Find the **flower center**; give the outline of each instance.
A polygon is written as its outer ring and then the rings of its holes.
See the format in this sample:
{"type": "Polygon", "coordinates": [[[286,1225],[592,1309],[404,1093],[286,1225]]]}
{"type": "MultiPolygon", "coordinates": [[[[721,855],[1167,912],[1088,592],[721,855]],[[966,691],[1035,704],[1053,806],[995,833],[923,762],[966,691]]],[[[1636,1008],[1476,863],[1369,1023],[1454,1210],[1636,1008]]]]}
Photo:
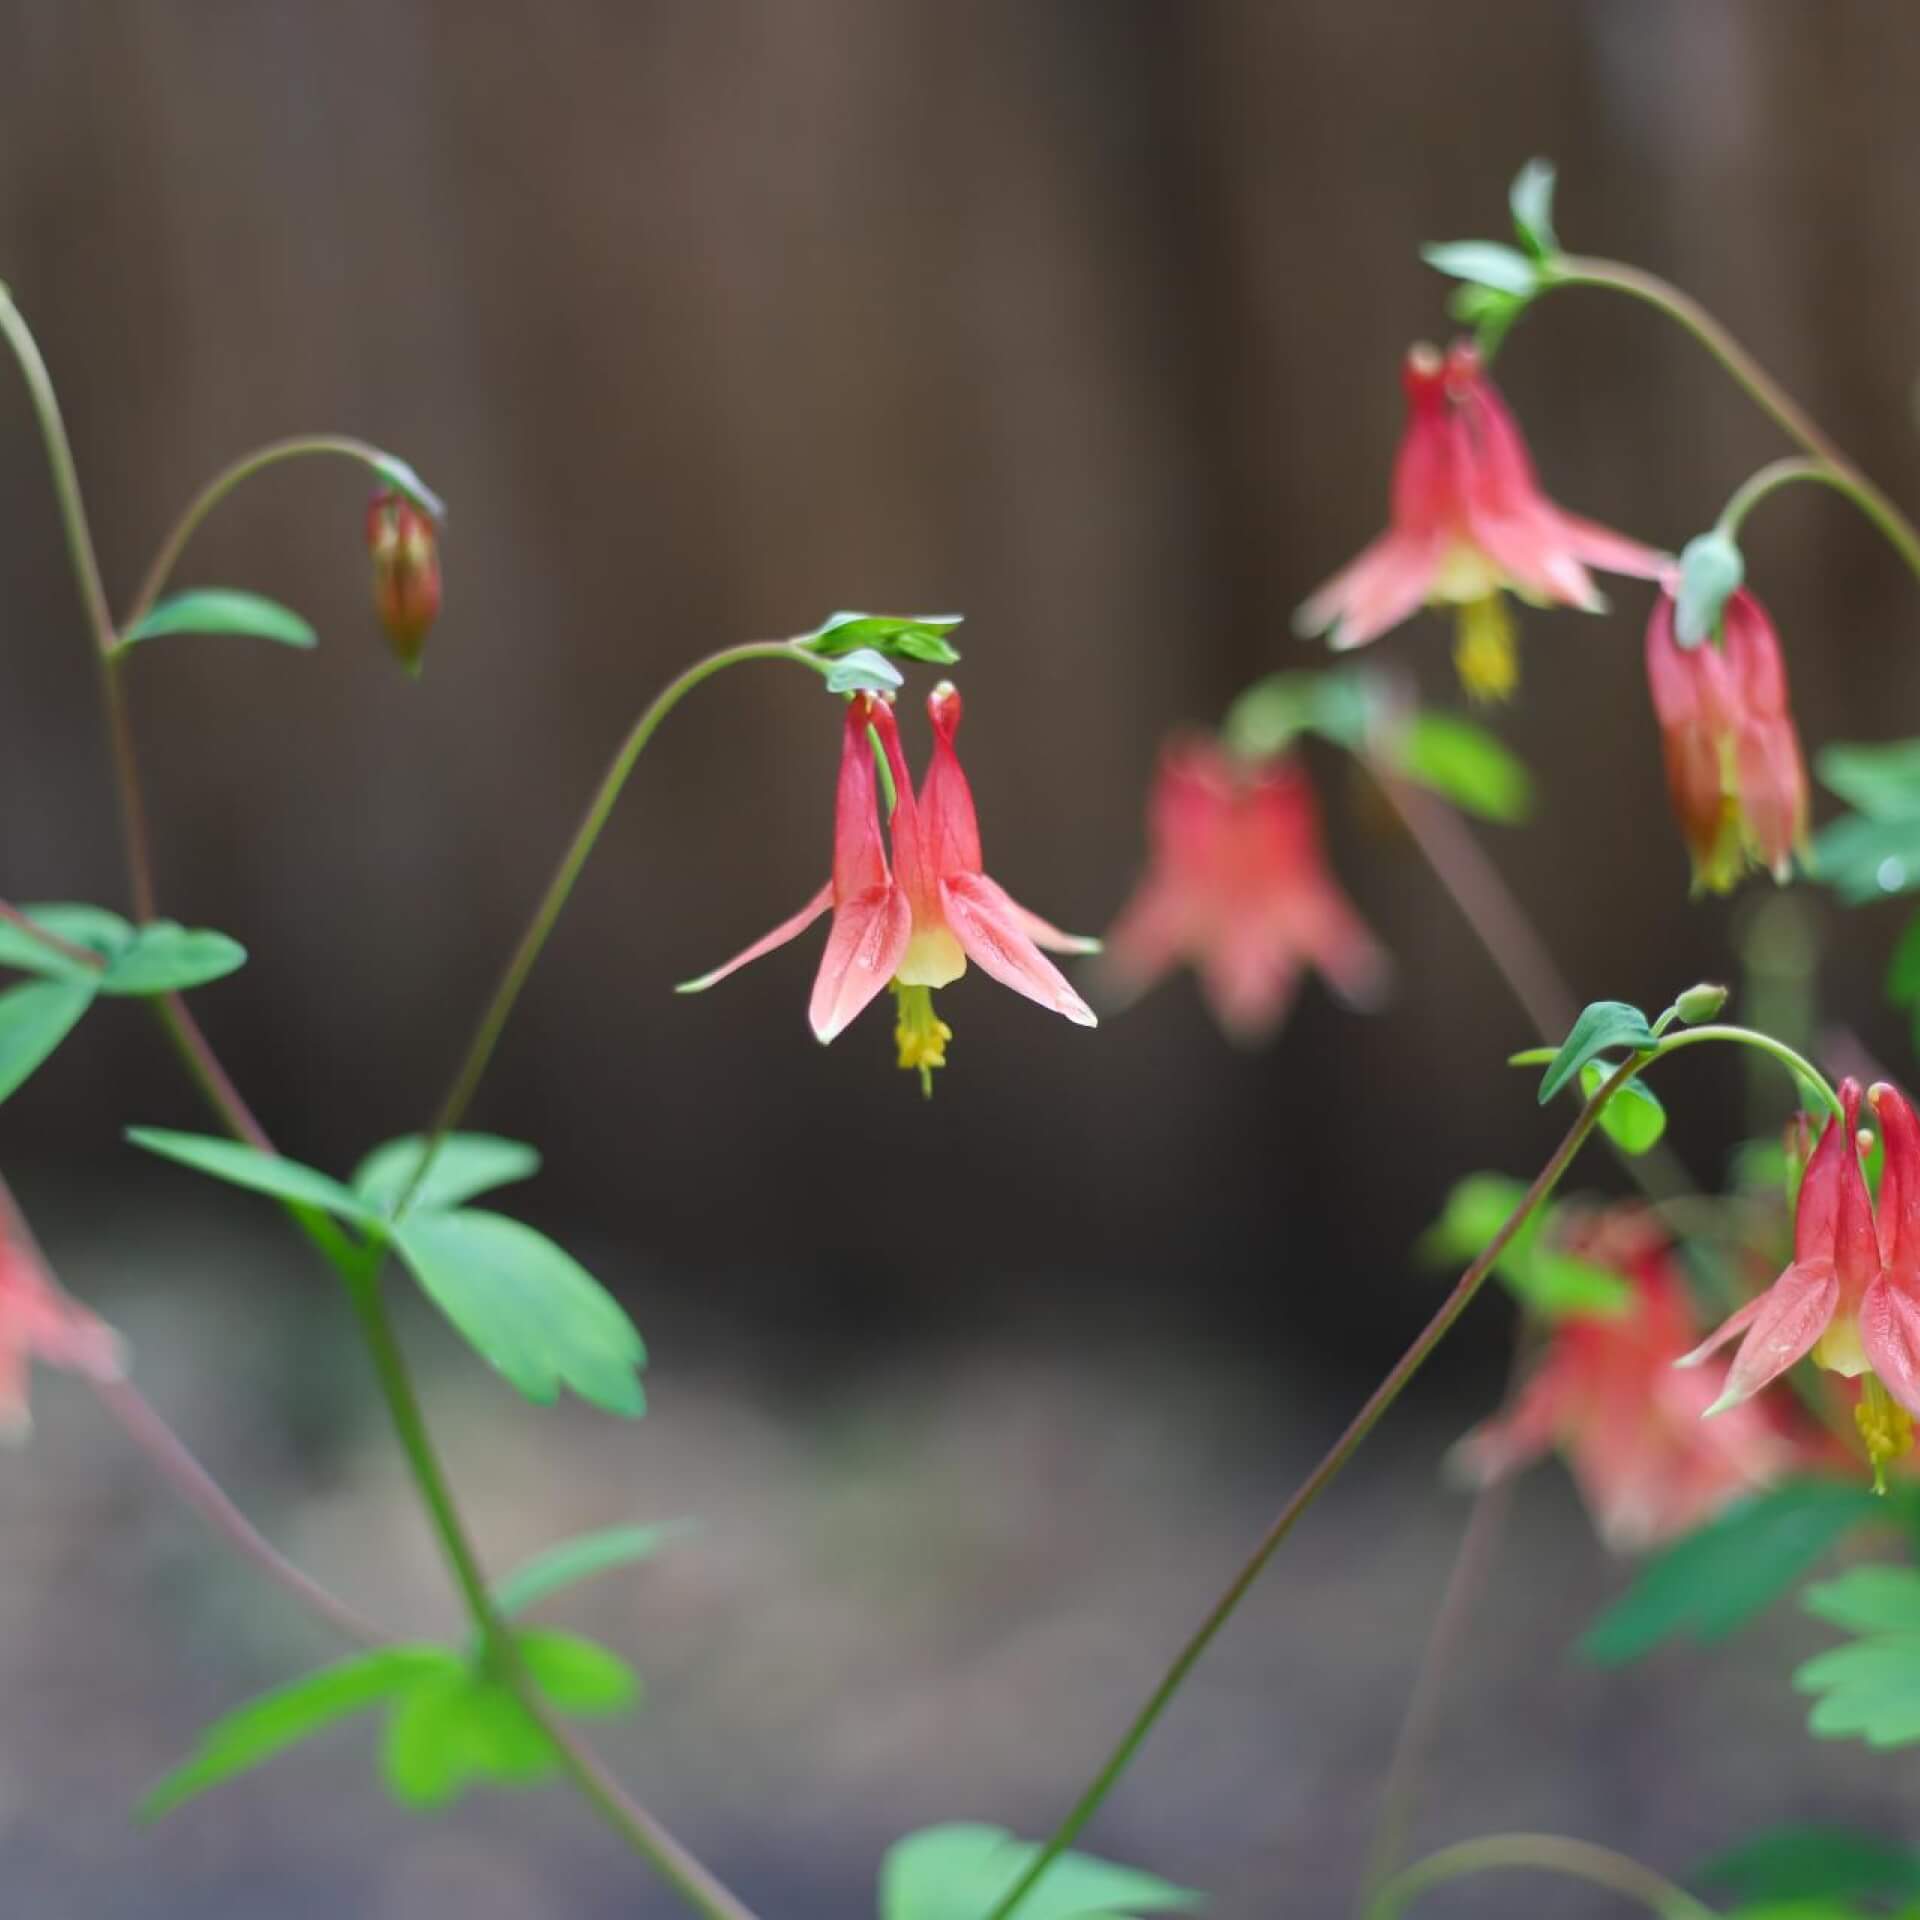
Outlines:
{"type": "Polygon", "coordinates": [[[897,978],[891,986],[897,1002],[896,1041],[900,1069],[918,1071],[924,1098],[932,1095],[932,1070],[946,1066],[945,1050],[952,1037],[952,1029],[934,1013],[931,990],[926,985],[904,984],[897,978]]]}
{"type": "Polygon", "coordinates": [[[915,928],[895,974],[896,981],[902,985],[935,988],[946,986],[959,978],[966,971],[966,956],[952,932],[943,924],[925,928],[915,928]]]}
{"type": "Polygon", "coordinates": [[[1479,702],[1510,699],[1518,683],[1517,647],[1514,624],[1504,596],[1496,590],[1460,604],[1456,618],[1455,666],[1467,695],[1479,702]]]}
{"type": "Polygon", "coordinates": [[[1894,1401],[1876,1376],[1869,1374],[1863,1384],[1862,1396],[1855,1409],[1855,1418],[1873,1470],[1875,1492],[1884,1495],[1886,1491],[1885,1469],[1887,1464],[1904,1456],[1913,1446],[1915,1437],[1913,1420],[1904,1407],[1894,1401]]]}

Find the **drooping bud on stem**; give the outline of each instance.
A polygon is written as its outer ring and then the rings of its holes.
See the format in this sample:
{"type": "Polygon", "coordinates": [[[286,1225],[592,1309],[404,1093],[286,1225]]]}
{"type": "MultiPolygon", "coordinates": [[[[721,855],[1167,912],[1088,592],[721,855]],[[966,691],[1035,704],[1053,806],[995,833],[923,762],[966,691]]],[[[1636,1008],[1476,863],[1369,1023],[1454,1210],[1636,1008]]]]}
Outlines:
{"type": "Polygon", "coordinates": [[[389,490],[374,495],[367,513],[367,540],[373,563],[374,606],[396,657],[409,672],[417,675],[426,638],[441,609],[442,587],[437,528],[432,520],[401,492],[389,490]]]}

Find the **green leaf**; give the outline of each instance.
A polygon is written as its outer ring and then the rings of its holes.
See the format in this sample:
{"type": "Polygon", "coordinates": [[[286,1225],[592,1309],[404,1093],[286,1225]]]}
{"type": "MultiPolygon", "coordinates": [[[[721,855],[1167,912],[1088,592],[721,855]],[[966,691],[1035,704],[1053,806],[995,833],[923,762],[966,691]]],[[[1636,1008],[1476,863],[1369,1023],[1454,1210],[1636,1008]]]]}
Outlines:
{"type": "Polygon", "coordinates": [[[636,1373],[646,1357],[643,1342],[622,1308],[577,1262],[551,1241],[524,1223],[483,1210],[409,1214],[395,1229],[395,1244],[422,1287],[475,1349],[530,1400],[551,1403],[564,1383],[587,1402],[630,1417],[644,1411],[644,1396],[636,1373]]]}
{"type": "Polygon", "coordinates": [[[1920,738],[1886,743],[1835,743],[1822,748],[1815,757],[1816,770],[1823,784],[1839,798],[1872,818],[1920,818],[1920,738]]]}
{"type": "Polygon", "coordinates": [[[1315,733],[1349,752],[1358,752],[1366,744],[1378,713],[1381,692],[1378,676],[1364,669],[1346,668],[1323,671],[1297,671],[1272,674],[1253,684],[1232,704],[1221,731],[1230,751],[1247,759],[1266,759],[1286,751],[1305,733],[1315,733]]]}
{"type": "Polygon", "coordinates": [[[437,1646],[391,1646],[345,1659],[251,1701],[206,1729],[189,1758],[150,1789],[139,1806],[139,1818],[154,1821],[201,1793],[248,1770],[332,1724],[434,1676],[463,1671],[457,1657],[437,1646]]]}
{"type": "Polygon", "coordinates": [[[1827,1582],[1813,1585],[1802,1596],[1802,1604],[1811,1615],[1855,1634],[1920,1631],[1920,1568],[1882,1564],[1856,1567],[1827,1582]]]}
{"type": "Polygon", "coordinates": [[[1423,246],[1419,256],[1430,266],[1448,276],[1510,295],[1529,296],[1536,292],[1541,282],[1537,266],[1524,254],[1504,244],[1479,241],[1466,241],[1423,246]]]}
{"type": "MultiPolygon", "coordinates": [[[[1632,1309],[1634,1294],[1629,1280],[1618,1274],[1541,1243],[1553,1209],[1543,1208],[1522,1224],[1494,1264],[1495,1275],[1524,1306],[1552,1321],[1574,1314],[1584,1317],[1620,1317],[1632,1309]]],[[[1525,1198],[1526,1185],[1505,1176],[1483,1173],[1465,1177],[1450,1191],[1440,1220],[1421,1238],[1422,1255],[1437,1262],[1458,1263],[1478,1257],[1525,1198]]]]}
{"type": "Polygon", "coordinates": [[[318,638],[309,623],[288,608],[262,596],[237,589],[211,588],[181,592],[160,602],[120,638],[122,647],[155,637],[181,633],[250,635],[301,648],[312,648],[318,638]]]}
{"type": "Polygon", "coordinates": [[[1609,1049],[1622,1047],[1634,1052],[1654,1045],[1654,1038],[1643,1011],[1627,1003],[1600,1000],[1583,1009],[1543,1077],[1538,1096],[1540,1105],[1547,1105],[1589,1061],[1609,1049]]]}
{"type": "Polygon", "coordinates": [[[471,1782],[485,1780],[508,1785],[532,1785],[550,1776],[559,1764],[552,1742],[505,1684],[458,1665],[451,1671],[426,1678],[403,1694],[389,1718],[382,1750],[382,1773],[390,1794],[403,1805],[422,1810],[450,1805],[471,1782]]]}
{"type": "Polygon", "coordinates": [[[1446,302],[1449,313],[1457,320],[1473,329],[1476,347],[1484,364],[1491,365],[1510,330],[1530,304],[1530,295],[1504,293],[1490,287],[1462,282],[1453,289],[1446,302]]]}
{"type": "MultiPolygon", "coordinates": [[[[879,1920],[984,1920],[1030,1865],[1040,1850],[991,1825],[956,1823],[923,1829],[894,1844],[882,1863],[879,1890],[879,1920]]],[[[1203,1896],[1148,1874],[1070,1851],[1060,1855],[1020,1905],[1021,1920],[1137,1920],[1141,1916],[1193,1910],[1203,1904],[1203,1896]]]]}
{"type": "Polygon", "coordinates": [[[94,980],[85,978],[35,980],[0,993],[0,1102],[11,1096],[47,1059],[91,1005],[97,989],[94,980]]]}
{"type": "Polygon", "coordinates": [[[1860,1737],[1870,1747],[1883,1748],[1920,1742],[1920,1631],[1868,1636],[1826,1652],[1803,1664],[1792,1677],[1797,1690],[1821,1696],[1809,1712],[1808,1729],[1818,1738],[1860,1737]]]}
{"type": "Polygon", "coordinates": [[[110,995],[141,996],[183,991],[212,982],[236,971],[247,959],[245,947],[222,933],[205,929],[187,929],[172,921],[163,920],[142,925],[108,964],[100,978],[100,991],[110,995]]]}
{"type": "MultiPolygon", "coordinates": [[[[102,908],[72,903],[47,903],[21,909],[27,918],[60,940],[98,955],[103,962],[122,951],[133,938],[133,927],[119,915],[102,908]]],[[[101,970],[64,956],[11,922],[0,921],[0,966],[55,978],[99,980],[101,970]]]]}
{"type": "MultiPolygon", "coordinates": [[[[442,1138],[427,1175],[408,1202],[408,1212],[445,1211],[489,1190],[533,1176],[541,1166],[541,1155],[532,1146],[486,1134],[454,1133],[442,1138]]],[[[385,1143],[370,1152],[353,1175],[352,1185],[362,1200],[380,1214],[392,1217],[413,1179],[427,1145],[427,1136],[411,1135],[385,1143]]]]}
{"type": "Polygon", "coordinates": [[[515,1639],[524,1664],[543,1694],[561,1711],[583,1715],[605,1715],[623,1711],[638,1699],[639,1683],[630,1666],[608,1650],[583,1636],[547,1630],[521,1632],[515,1639]]]}
{"type": "MultiPolygon", "coordinates": [[[[1600,1115],[1599,1126],[1626,1153],[1637,1156],[1650,1151],[1664,1135],[1667,1117],[1661,1101],[1637,1078],[1618,1089],[1600,1115]]],[[[1579,1080],[1583,1100],[1590,1100],[1621,1063],[1604,1058],[1589,1061],[1581,1068],[1579,1080]]]]}
{"type": "Polygon", "coordinates": [[[1528,161],[1515,178],[1509,191],[1509,204],[1516,232],[1529,253],[1537,260],[1545,262],[1558,252],[1558,243],[1553,224],[1553,202],[1556,183],[1556,170],[1550,161],[1537,157],[1528,161]]]}
{"type": "Polygon", "coordinates": [[[1526,765],[1486,728],[1456,715],[1423,711],[1415,716],[1395,744],[1400,769],[1407,777],[1438,792],[1461,809],[1503,824],[1519,824],[1532,809],[1532,783],[1526,765]]]}
{"type": "Polygon", "coordinates": [[[494,1598],[505,1616],[524,1612],[563,1587],[648,1559],[664,1545],[691,1530],[692,1522],[676,1521],[643,1526],[610,1527],[563,1542],[536,1555],[497,1584],[494,1598]]]}
{"type": "Polygon", "coordinates": [[[1815,877],[1836,889],[1847,903],[1858,905],[1920,889],[1920,815],[1886,818],[1858,814],[1841,816],[1814,836],[1810,868],[1815,877]]]}
{"type": "Polygon", "coordinates": [[[1888,1518],[1888,1504],[1865,1487],[1827,1479],[1789,1482],[1738,1504],[1648,1562],[1629,1591],[1591,1627],[1581,1643],[1582,1656],[1600,1665],[1626,1664],[1683,1633],[1709,1643],[1731,1634],[1797,1582],[1842,1536],[1862,1523],[1888,1518]]]}
{"type": "Polygon", "coordinates": [[[859,649],[870,649],[883,654],[935,665],[955,665],[961,656],[945,638],[964,621],[960,614],[889,616],[844,611],[835,613],[809,633],[796,637],[796,644],[824,657],[838,657],[859,649]]]}
{"type": "Polygon", "coordinates": [[[1690,540],[1680,555],[1680,580],[1676,594],[1675,637],[1681,648],[1696,648],[1719,630],[1725,603],[1740,586],[1744,577],[1744,560],[1739,548],[1730,536],[1717,528],[1690,540]]]}
{"type": "Polygon", "coordinates": [[[381,453],[370,462],[375,473],[391,487],[407,496],[437,523],[444,523],[447,515],[446,503],[423,481],[411,464],[392,454],[381,453]]]}
{"type": "Polygon", "coordinates": [[[1632,1283],[1623,1275],[1567,1253],[1542,1248],[1519,1266],[1517,1280],[1511,1272],[1500,1276],[1523,1302],[1548,1321],[1570,1317],[1615,1319],[1627,1317],[1636,1305],[1632,1283]]]}
{"type": "Polygon", "coordinates": [[[125,1135],[132,1144],[226,1182],[299,1205],[312,1207],[364,1224],[379,1224],[379,1216],[356,1194],[333,1178],[301,1163],[222,1138],[155,1128],[130,1128],[125,1135]]]}
{"type": "Polygon", "coordinates": [[[1920,1893],[1920,1856],[1904,1847],[1870,1834],[1813,1825],[1794,1825],[1773,1829],[1711,1859],[1690,1877],[1704,1884],[1725,1888],[1744,1901],[1806,1901],[1876,1894],[1899,1896],[1920,1893]]]}
{"type": "Polygon", "coordinates": [[[871,649],[861,649],[836,657],[834,665],[825,677],[827,692],[838,695],[847,695],[859,692],[882,693],[896,690],[904,685],[904,677],[879,653],[871,649]]]}

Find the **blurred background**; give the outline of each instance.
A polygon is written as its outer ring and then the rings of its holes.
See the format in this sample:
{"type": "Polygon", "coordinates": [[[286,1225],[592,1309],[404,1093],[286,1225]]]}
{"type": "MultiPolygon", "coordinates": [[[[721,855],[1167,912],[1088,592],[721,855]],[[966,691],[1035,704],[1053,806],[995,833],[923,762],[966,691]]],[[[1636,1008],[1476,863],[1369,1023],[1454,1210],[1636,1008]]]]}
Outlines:
{"type": "MultiPolygon", "coordinates": [[[[253,964],[197,1001],[218,1047],[286,1150],[330,1169],[423,1120],[603,763],[643,699],[694,654],[854,608],[963,610],[968,756],[995,875],[1051,918],[1099,930],[1131,885],[1155,743],[1275,666],[1314,664],[1287,614],[1381,524],[1405,345],[1448,324],[1419,242],[1502,232],[1507,180],[1536,151],[1558,160],[1567,244],[1647,264],[1701,295],[1894,494],[1920,493],[1911,207],[1920,16],[1864,0],[1206,4],[816,0],[156,6],[0,3],[0,268],[44,344],[118,602],[193,488],[245,447],[292,431],[352,431],[404,454],[450,501],[446,610],[419,685],[393,669],[369,611],[360,478],[324,461],[274,471],[220,509],[179,578],[267,591],[317,624],[317,656],[217,638],[156,646],[129,674],[168,912],[242,937],[253,964]]],[[[1500,1063],[1536,1036],[1419,858],[1330,760],[1315,759],[1339,868],[1401,969],[1393,1007],[1363,1020],[1310,987],[1273,1045],[1230,1049],[1183,978],[1090,1036],[972,978],[944,997],[953,1063],[923,1107],[874,1013],[824,1051],[803,1026],[811,942],[690,1003],[668,992],[794,908],[824,875],[838,724],[799,675],[736,673],[699,692],[650,749],[498,1056],[473,1121],[544,1148],[548,1170],[514,1202],[620,1291],[654,1348],[647,1421],[526,1409],[421,1312],[406,1327],[462,1489],[499,1565],[579,1526],[697,1514],[699,1535],[554,1609],[635,1657],[653,1698],[604,1743],[638,1793],[769,1916],[867,1913],[883,1847],[934,1819],[1050,1827],[1209,1597],[1447,1284],[1410,1247],[1462,1173],[1532,1171],[1562,1127],[1500,1063]]],[[[670,1914],[675,1908],[564,1796],[489,1797],[423,1823],[377,1797],[364,1728],[328,1738],[142,1836],[123,1810],[210,1716],[333,1650],[164,1498],[83,1389],[43,1378],[35,1446],[0,1467],[0,1859],[10,1916],[670,1914]]],[[[155,1031],[124,1003],[99,1011],[0,1118],[0,1152],[65,1279],[130,1333],[144,1388],[282,1546],[396,1626],[444,1631],[452,1609],[331,1284],[267,1207],[136,1159],[124,1123],[202,1124],[155,1031]]],[[[1294,1542],[1088,1838],[1213,1893],[1222,1917],[1346,1911],[1402,1704],[1464,1512],[1439,1455],[1501,1392],[1508,1314],[1486,1302],[1294,1542]]],[[[1602,1677],[1571,1661],[1576,1634],[1622,1584],[1552,1467],[1528,1481],[1445,1706],[1415,1840],[1557,1827],[1677,1870],[1776,1817],[1895,1818],[1883,1768],[1805,1739],[1785,1665],[1819,1630],[1787,1617],[1734,1649],[1602,1677]]],[[[1750,899],[1690,906],[1639,663],[1645,590],[1622,583],[1609,617],[1523,615],[1525,685],[1502,730],[1541,774],[1536,826],[1474,829],[1532,910],[1575,995],[1662,1004],[1691,979],[1728,975],[1750,899]]],[[[1570,292],[1525,319],[1499,364],[1552,493],[1581,512],[1677,547],[1778,441],[1688,339],[1627,303],[1570,292]]],[[[92,671],[30,410],[0,378],[0,893],[120,903],[123,883],[92,671]]],[[[1843,504],[1803,489],[1762,509],[1747,551],[1781,627],[1808,743],[1915,732],[1914,583],[1843,504]]],[[[1841,944],[1806,896],[1826,1001],[1898,1072],[1911,1049],[1877,999],[1896,914],[1854,915],[1841,944]]],[[[1670,1077],[1676,1148],[1709,1184],[1744,1122],[1738,1066],[1696,1057],[1670,1077]]],[[[1597,1913],[1578,1889],[1481,1882],[1435,1914],[1597,1913]]],[[[1378,649],[1450,701],[1447,628],[1424,615],[1378,649]]]]}

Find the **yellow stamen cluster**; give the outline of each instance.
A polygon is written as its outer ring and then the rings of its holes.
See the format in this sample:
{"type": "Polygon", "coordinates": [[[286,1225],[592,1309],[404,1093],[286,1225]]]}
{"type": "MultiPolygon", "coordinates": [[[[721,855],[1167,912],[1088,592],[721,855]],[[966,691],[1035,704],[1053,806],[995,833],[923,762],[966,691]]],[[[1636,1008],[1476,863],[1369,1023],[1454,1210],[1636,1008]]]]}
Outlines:
{"type": "Polygon", "coordinates": [[[1456,617],[1455,665],[1463,687],[1471,698],[1483,702],[1509,699],[1518,685],[1517,638],[1514,623],[1504,595],[1496,590],[1459,605],[1456,617]]]}
{"type": "Polygon", "coordinates": [[[946,1066],[946,1047],[952,1038],[952,1029],[934,1013],[931,989],[925,985],[903,984],[897,980],[892,985],[898,1008],[895,1035],[900,1069],[918,1071],[924,1097],[932,1096],[932,1070],[946,1066]]]}
{"type": "Polygon", "coordinates": [[[1890,1396],[1877,1377],[1869,1374],[1863,1382],[1862,1396],[1855,1409],[1855,1418],[1873,1470],[1875,1492],[1886,1493],[1885,1469],[1888,1464],[1905,1456],[1914,1446],[1915,1432],[1912,1416],[1890,1396]]]}

